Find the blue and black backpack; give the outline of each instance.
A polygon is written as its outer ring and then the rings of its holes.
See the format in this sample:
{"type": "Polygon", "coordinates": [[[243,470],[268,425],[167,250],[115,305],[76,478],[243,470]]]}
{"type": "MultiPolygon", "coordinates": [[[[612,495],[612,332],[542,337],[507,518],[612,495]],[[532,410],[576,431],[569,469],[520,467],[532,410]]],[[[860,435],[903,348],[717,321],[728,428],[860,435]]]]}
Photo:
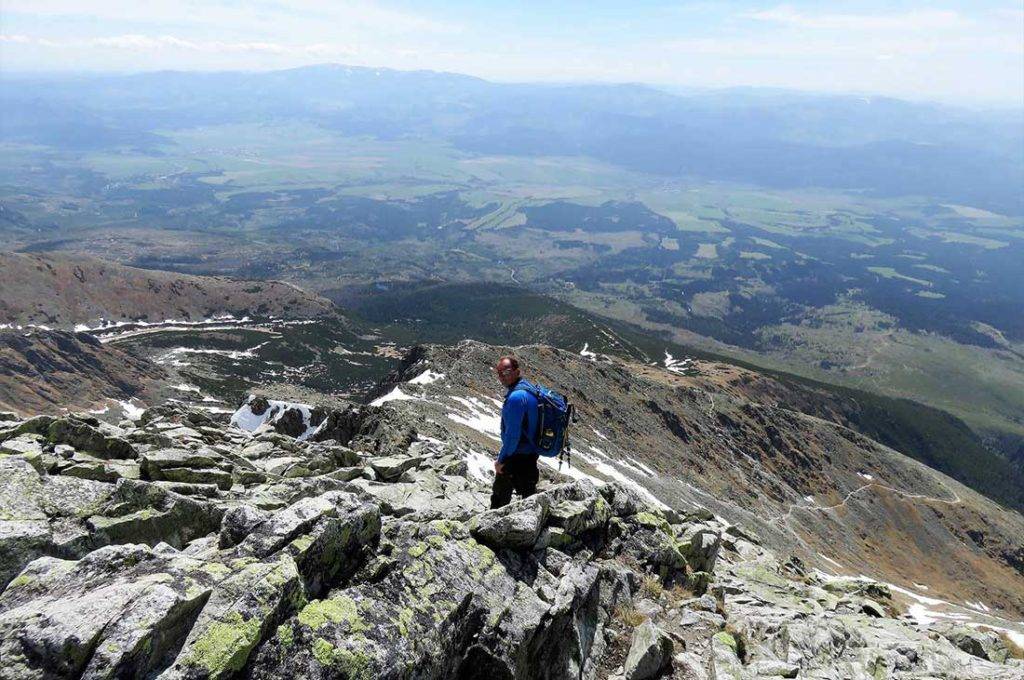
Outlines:
{"type": "Polygon", "coordinates": [[[568,432],[570,423],[575,421],[574,406],[562,395],[546,387],[522,380],[517,388],[525,390],[537,399],[539,407],[537,435],[534,443],[536,454],[547,457],[559,457],[560,461],[564,460],[571,466],[571,449],[568,432]]]}

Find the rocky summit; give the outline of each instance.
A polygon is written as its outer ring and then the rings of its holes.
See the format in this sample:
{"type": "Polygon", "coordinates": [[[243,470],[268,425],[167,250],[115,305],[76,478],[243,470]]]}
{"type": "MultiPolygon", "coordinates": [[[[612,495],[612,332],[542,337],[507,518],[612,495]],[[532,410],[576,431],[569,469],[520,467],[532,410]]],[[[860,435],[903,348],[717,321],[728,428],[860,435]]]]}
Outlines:
{"type": "Polygon", "coordinates": [[[570,390],[582,413],[572,466],[545,466],[539,494],[494,511],[487,508],[499,392],[486,366],[502,349],[466,342],[454,348],[417,348],[380,386],[374,402],[299,404],[282,395],[250,395],[232,416],[171,400],[114,425],[88,415],[0,416],[0,678],[546,678],[685,679],[765,678],[1022,678],[1020,610],[1019,515],[1008,512],[970,528],[984,502],[967,490],[846,428],[809,416],[743,401],[742,382],[713,372],[674,372],[542,348],[520,349],[532,374],[570,390]],[[948,561],[929,568],[936,589],[929,597],[894,583],[900,550],[948,561]],[[957,575],[968,577],[973,610],[951,600],[957,575]],[[933,533],[919,533],[927,513],[944,515],[933,533]],[[967,546],[972,529],[987,546],[967,546]]]}

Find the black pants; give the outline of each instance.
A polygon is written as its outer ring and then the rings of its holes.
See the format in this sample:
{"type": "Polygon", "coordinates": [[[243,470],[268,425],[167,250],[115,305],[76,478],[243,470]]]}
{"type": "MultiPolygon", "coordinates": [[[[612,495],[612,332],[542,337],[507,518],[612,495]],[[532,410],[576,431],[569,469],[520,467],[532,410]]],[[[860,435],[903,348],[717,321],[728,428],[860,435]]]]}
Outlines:
{"type": "Polygon", "coordinates": [[[538,455],[518,454],[509,457],[504,464],[503,473],[496,475],[493,483],[491,499],[491,509],[500,508],[511,502],[513,491],[517,492],[522,499],[535,494],[539,477],[538,462],[538,455]]]}

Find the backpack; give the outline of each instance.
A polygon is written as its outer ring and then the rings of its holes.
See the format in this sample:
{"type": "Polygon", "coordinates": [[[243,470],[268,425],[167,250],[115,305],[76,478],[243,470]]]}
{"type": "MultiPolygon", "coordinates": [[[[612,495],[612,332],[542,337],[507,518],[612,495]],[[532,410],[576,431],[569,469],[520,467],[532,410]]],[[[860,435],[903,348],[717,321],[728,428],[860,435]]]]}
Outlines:
{"type": "Polygon", "coordinates": [[[523,380],[519,386],[537,399],[539,408],[537,434],[534,443],[536,453],[545,457],[559,457],[561,463],[565,459],[571,467],[571,448],[568,435],[570,423],[576,420],[574,407],[565,397],[546,387],[523,380]]]}

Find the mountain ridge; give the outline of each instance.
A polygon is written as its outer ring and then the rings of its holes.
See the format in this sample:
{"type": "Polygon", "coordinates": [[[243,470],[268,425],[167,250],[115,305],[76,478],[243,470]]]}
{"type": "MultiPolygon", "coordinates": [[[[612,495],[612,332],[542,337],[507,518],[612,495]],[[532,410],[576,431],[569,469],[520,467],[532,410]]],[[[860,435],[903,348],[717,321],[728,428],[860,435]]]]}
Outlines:
{"type": "Polygon", "coordinates": [[[100,327],[105,323],[174,319],[199,320],[226,315],[244,316],[250,314],[291,318],[310,318],[334,312],[329,301],[302,290],[292,284],[276,281],[249,281],[224,277],[207,277],[137,268],[86,257],[46,254],[0,253],[0,286],[5,291],[0,303],[0,323],[11,325],[49,324],[69,329],[73,326],[100,327]]]}
{"type": "MultiPolygon", "coordinates": [[[[480,452],[493,448],[499,390],[489,370],[494,355],[507,349],[468,341],[453,347],[423,347],[412,351],[369,406],[339,401],[321,408],[252,396],[230,417],[173,400],[111,425],[88,416],[18,418],[0,413],[0,471],[9,482],[0,491],[0,654],[0,678],[155,677],[164,678],[523,678],[696,679],[784,677],[933,677],[1012,680],[1024,667],[1010,652],[1024,631],[1013,619],[1024,605],[994,582],[993,556],[977,557],[972,575],[985,585],[944,583],[907,583],[919,573],[901,573],[898,586],[808,553],[749,521],[770,505],[753,501],[738,525],[705,505],[736,515],[709,481],[713,469],[728,487],[729,469],[685,452],[686,440],[708,447],[706,423],[684,406],[696,376],[711,381],[715,365],[695,364],[693,376],[634,363],[634,376],[618,360],[529,346],[515,348],[537,378],[576,377],[572,396],[581,408],[573,467],[544,466],[539,494],[498,510],[486,510],[490,460],[480,452]],[[673,493],[676,458],[705,467],[709,490],[673,493]],[[595,408],[621,413],[627,398],[654,417],[596,428],[595,408]],[[605,387],[597,402],[586,398],[590,383],[605,387]],[[661,438],[661,456],[650,455],[652,441],[661,438]]],[[[874,463],[903,459],[902,465],[868,467],[895,488],[925,493],[928,484],[947,484],[961,503],[978,504],[975,494],[863,437],[819,419],[704,397],[696,402],[710,422],[730,418],[737,426],[718,434],[744,447],[743,434],[763,412],[785,429],[763,438],[765,472],[788,461],[841,459],[841,438],[874,463]],[[809,433],[835,445],[795,455],[779,438],[807,442],[809,433]]],[[[845,530],[879,532],[852,502],[856,490],[843,500],[853,517],[845,530]]],[[[879,544],[862,546],[868,559],[889,554],[879,544]]],[[[783,493],[777,500],[793,500],[803,489],[783,493]]],[[[933,504],[917,493],[920,513],[933,504]]],[[[874,515],[900,515],[899,504],[874,515]]],[[[809,524],[793,524],[810,540],[809,524]]]]}

